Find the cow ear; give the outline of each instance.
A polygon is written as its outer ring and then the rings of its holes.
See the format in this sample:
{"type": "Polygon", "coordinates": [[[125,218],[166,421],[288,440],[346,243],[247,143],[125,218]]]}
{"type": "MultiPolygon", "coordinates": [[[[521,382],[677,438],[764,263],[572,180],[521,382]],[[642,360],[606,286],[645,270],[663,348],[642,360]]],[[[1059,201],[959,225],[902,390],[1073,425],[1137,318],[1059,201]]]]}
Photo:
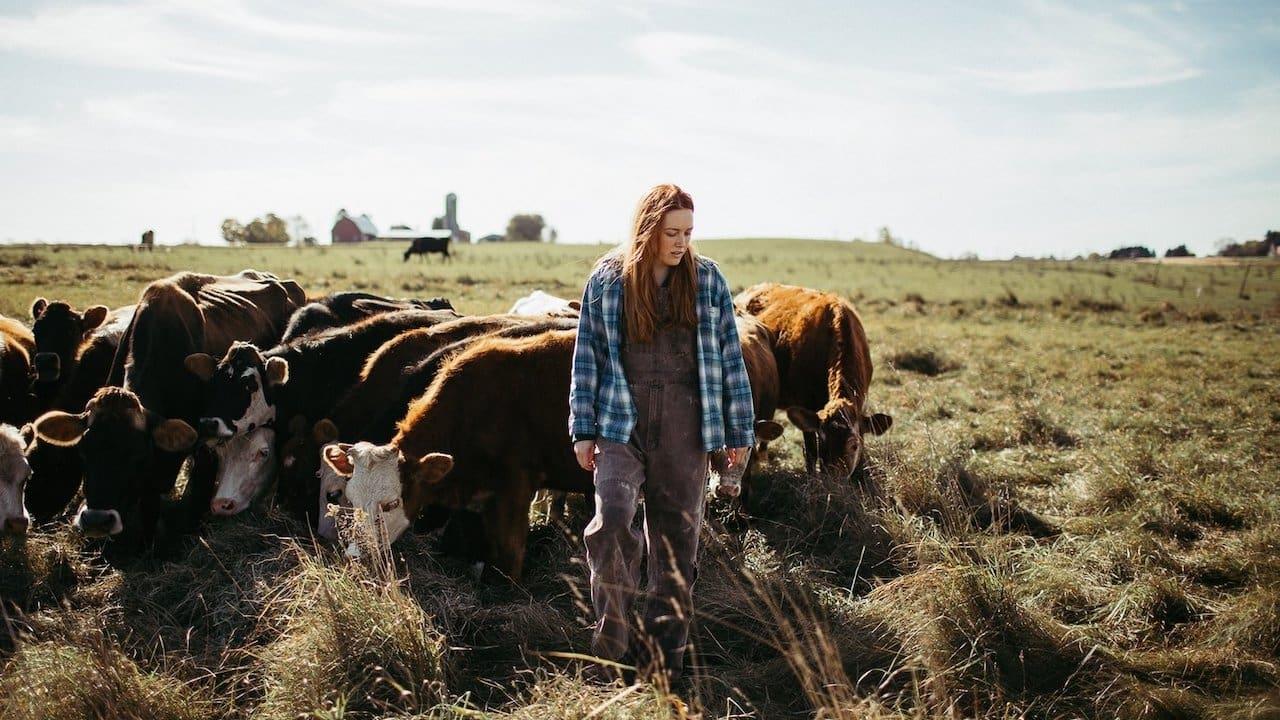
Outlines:
{"type": "Polygon", "coordinates": [[[415,486],[428,487],[439,483],[442,478],[450,472],[454,464],[452,456],[444,453],[430,453],[412,463],[410,479],[415,486]]]}
{"type": "Polygon", "coordinates": [[[191,425],[179,419],[167,419],[156,425],[152,430],[152,435],[157,447],[167,452],[179,453],[189,450],[197,443],[198,433],[191,425]]]}
{"type": "Polygon", "coordinates": [[[31,309],[31,315],[33,320],[38,319],[42,314],[48,305],[48,301],[43,297],[37,297],[33,302],[31,309]]]}
{"type": "Polygon", "coordinates": [[[313,438],[317,444],[323,445],[331,443],[338,439],[339,435],[339,431],[335,423],[331,420],[327,418],[323,418],[315,423],[312,429],[313,438]]]}
{"type": "Polygon", "coordinates": [[[184,365],[187,371],[206,382],[211,379],[215,371],[217,363],[213,357],[204,353],[196,353],[187,356],[184,361],[184,365]]]}
{"type": "Polygon", "coordinates": [[[37,437],[44,441],[56,446],[67,447],[74,446],[80,440],[87,428],[87,414],[76,415],[61,411],[50,411],[36,419],[33,424],[33,428],[37,437]]]}
{"type": "Polygon", "coordinates": [[[102,305],[96,305],[90,307],[84,311],[82,318],[81,325],[82,332],[88,332],[97,328],[102,325],[106,318],[109,311],[107,307],[102,305]]]}
{"type": "Polygon", "coordinates": [[[579,312],[581,311],[581,302],[578,300],[573,300],[568,302],[568,307],[572,310],[579,312]]]}
{"type": "Polygon", "coordinates": [[[265,365],[266,373],[266,381],[268,385],[275,386],[283,385],[288,382],[289,374],[289,366],[287,360],[277,357],[272,357],[266,361],[265,365]]]}
{"type": "Polygon", "coordinates": [[[802,407],[792,407],[787,409],[786,413],[788,418],[796,427],[805,432],[817,432],[820,428],[820,421],[816,412],[802,407]]]}
{"type": "Polygon", "coordinates": [[[347,452],[351,446],[347,444],[331,444],[325,446],[322,451],[323,460],[334,472],[343,477],[350,478],[354,472],[354,466],[347,452]]]}
{"type": "Polygon", "coordinates": [[[758,440],[767,442],[775,440],[782,435],[783,431],[781,424],[771,420],[761,420],[756,422],[754,428],[756,437],[758,440]]]}
{"type": "Polygon", "coordinates": [[[892,426],[893,420],[891,416],[881,413],[877,413],[870,416],[864,416],[861,420],[861,430],[863,434],[881,435],[885,432],[892,426]]]}

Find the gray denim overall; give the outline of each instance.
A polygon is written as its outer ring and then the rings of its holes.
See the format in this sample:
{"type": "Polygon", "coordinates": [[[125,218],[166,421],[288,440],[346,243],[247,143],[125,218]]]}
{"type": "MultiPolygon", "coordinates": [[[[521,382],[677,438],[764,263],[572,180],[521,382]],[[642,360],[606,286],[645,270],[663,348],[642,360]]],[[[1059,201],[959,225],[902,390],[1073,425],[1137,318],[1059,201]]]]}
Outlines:
{"type": "Polygon", "coordinates": [[[695,328],[670,325],[670,294],[664,286],[658,293],[659,324],[650,343],[623,342],[622,360],[638,419],[628,444],[599,439],[594,478],[596,513],[585,531],[592,600],[597,619],[592,650],[601,659],[622,660],[628,651],[641,554],[647,538],[648,572],[647,600],[643,620],[643,633],[629,660],[656,664],[660,656],[663,668],[674,677],[680,674],[689,630],[692,587],[697,574],[696,556],[708,470],[708,453],[702,449],[701,414],[695,328]],[[631,527],[641,492],[645,499],[644,533],[631,527]]]}

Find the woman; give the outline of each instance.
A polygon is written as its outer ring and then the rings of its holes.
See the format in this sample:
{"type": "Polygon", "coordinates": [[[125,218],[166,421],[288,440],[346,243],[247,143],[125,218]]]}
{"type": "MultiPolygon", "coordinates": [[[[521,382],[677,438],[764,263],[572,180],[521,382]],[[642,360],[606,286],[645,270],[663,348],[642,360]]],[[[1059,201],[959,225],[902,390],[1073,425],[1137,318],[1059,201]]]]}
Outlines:
{"type": "Polygon", "coordinates": [[[592,649],[599,658],[666,672],[673,679],[681,673],[691,614],[691,589],[696,576],[696,556],[710,452],[726,447],[730,463],[746,462],[746,449],[754,442],[752,397],[735,323],[732,299],[727,283],[714,262],[697,256],[690,244],[693,222],[693,199],[676,185],[664,184],[652,188],[638,206],[629,243],[601,260],[588,279],[582,300],[570,391],[570,430],[579,464],[594,474],[596,512],[585,532],[592,601],[597,617],[592,649]],[[648,599],[637,639],[632,637],[631,608],[637,588],[641,549],[648,545],[648,599]],[[641,492],[646,500],[644,533],[631,528],[641,492]]]}

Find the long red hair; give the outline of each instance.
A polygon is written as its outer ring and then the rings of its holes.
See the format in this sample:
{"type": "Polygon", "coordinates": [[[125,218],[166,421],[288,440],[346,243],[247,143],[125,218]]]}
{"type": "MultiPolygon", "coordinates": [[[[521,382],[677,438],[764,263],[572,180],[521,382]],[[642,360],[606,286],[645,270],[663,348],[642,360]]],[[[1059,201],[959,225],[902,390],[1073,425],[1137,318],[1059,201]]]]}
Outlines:
{"type": "MultiPolygon", "coordinates": [[[[640,201],[635,212],[630,240],[622,259],[622,276],[625,294],[624,311],[627,337],[634,342],[647,342],[653,337],[657,321],[656,288],[653,279],[653,268],[660,250],[662,228],[665,215],[672,210],[694,210],[692,196],[674,184],[660,184],[651,189],[640,201]]],[[[691,244],[678,265],[671,269],[668,285],[671,293],[672,319],[677,324],[696,326],[697,256],[691,244]]]]}

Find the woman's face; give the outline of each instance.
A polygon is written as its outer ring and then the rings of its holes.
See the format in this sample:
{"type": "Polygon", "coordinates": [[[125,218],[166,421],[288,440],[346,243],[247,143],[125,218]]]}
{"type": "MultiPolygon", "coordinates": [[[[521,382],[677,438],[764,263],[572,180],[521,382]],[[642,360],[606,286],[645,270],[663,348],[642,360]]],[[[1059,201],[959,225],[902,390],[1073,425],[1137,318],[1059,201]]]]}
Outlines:
{"type": "Polygon", "coordinates": [[[693,211],[686,209],[669,210],[664,216],[660,234],[659,249],[659,259],[665,266],[674,267],[679,265],[688,249],[690,243],[693,226],[693,211]]]}

